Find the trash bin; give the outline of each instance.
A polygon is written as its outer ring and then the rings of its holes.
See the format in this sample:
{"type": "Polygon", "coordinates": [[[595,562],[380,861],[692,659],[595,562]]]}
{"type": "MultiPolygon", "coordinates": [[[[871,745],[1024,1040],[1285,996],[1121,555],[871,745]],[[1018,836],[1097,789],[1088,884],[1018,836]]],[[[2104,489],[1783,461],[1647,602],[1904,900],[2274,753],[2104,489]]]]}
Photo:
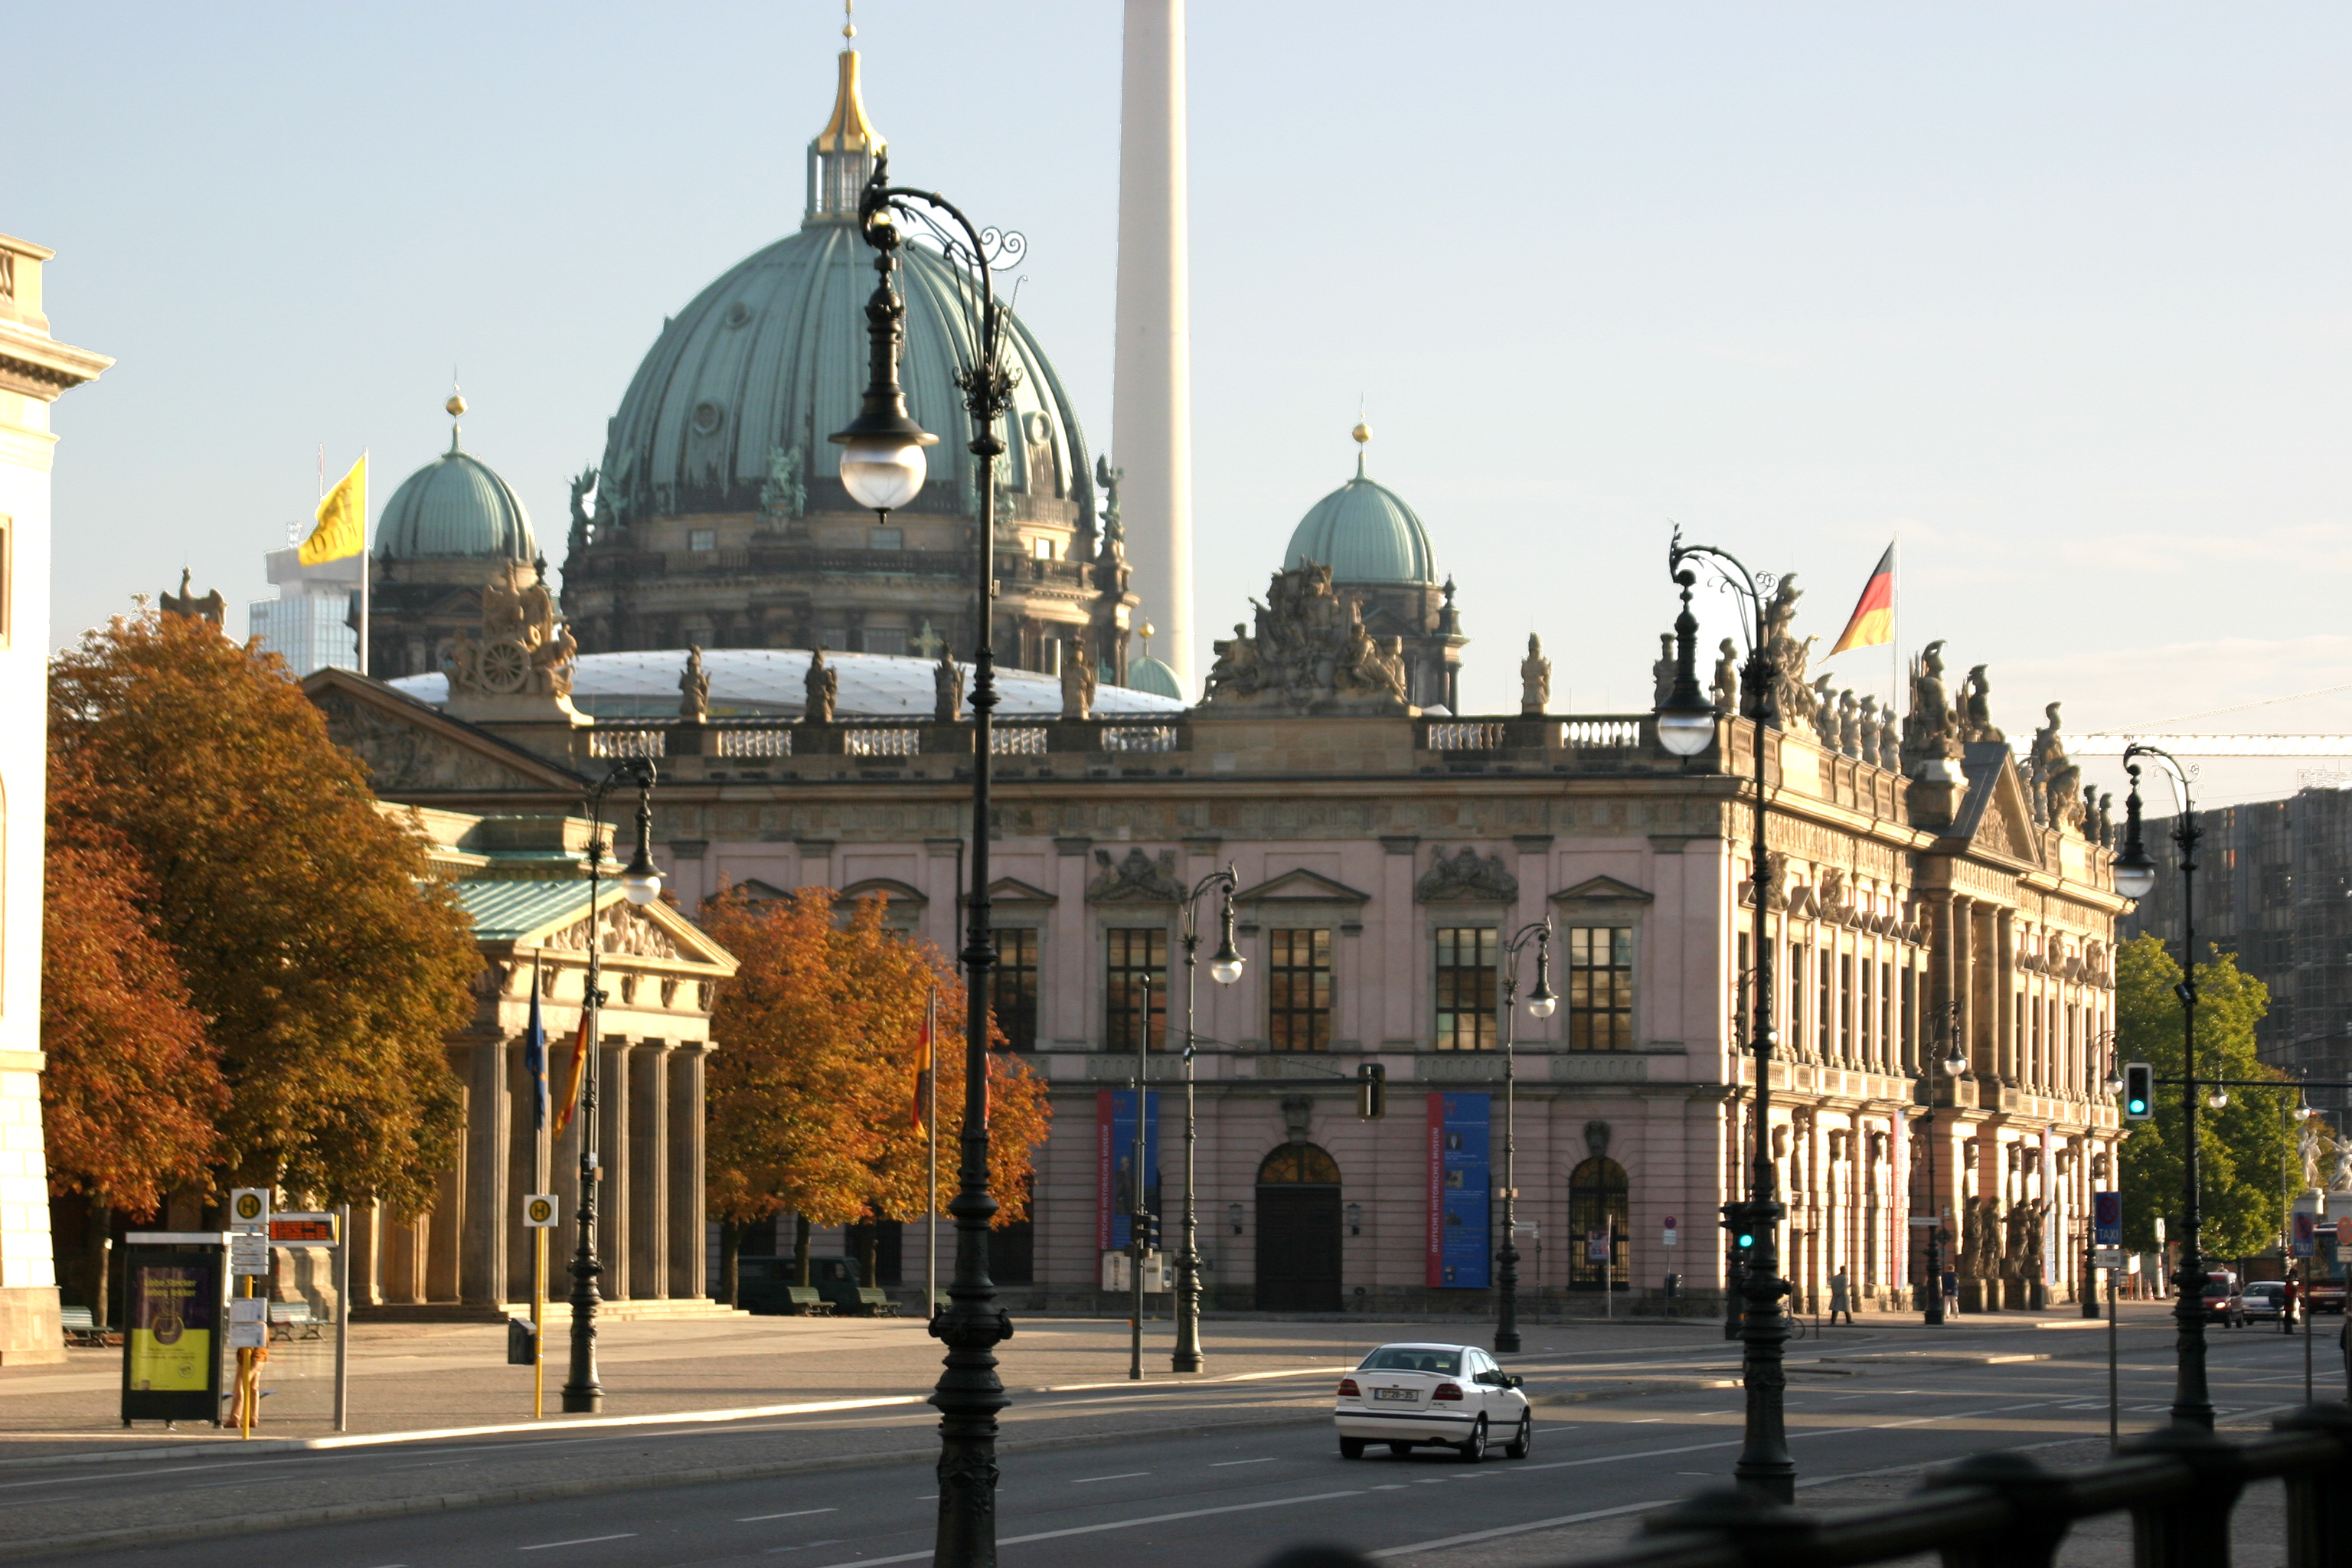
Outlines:
{"type": "Polygon", "coordinates": [[[508,1365],[530,1366],[535,1363],[535,1346],[536,1330],[530,1321],[518,1318],[509,1318],[508,1365]]]}
{"type": "Polygon", "coordinates": [[[1683,1281],[1682,1274],[1671,1272],[1664,1277],[1664,1297],[1665,1315],[1672,1317],[1676,1315],[1675,1304],[1683,1281]]]}

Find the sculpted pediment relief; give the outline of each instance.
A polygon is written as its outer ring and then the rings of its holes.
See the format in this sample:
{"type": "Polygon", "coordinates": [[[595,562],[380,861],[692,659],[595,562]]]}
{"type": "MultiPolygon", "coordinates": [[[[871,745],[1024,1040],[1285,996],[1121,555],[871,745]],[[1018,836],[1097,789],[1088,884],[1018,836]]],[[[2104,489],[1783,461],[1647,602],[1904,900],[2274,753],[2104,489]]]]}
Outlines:
{"type": "Polygon", "coordinates": [[[330,738],[358,756],[369,768],[371,786],[380,795],[446,790],[532,790],[548,788],[549,781],[452,736],[436,732],[397,713],[362,701],[340,689],[313,693],[313,700],[325,717],[330,738]]]}
{"type": "Polygon", "coordinates": [[[1100,869],[1086,890],[1088,903],[1136,901],[1175,902],[1183,897],[1183,889],[1175,878],[1176,858],[1174,851],[1162,851],[1155,859],[1138,847],[1129,849],[1125,858],[1115,862],[1108,850],[1097,849],[1093,855],[1100,869]]]}
{"type": "MultiPolygon", "coordinates": [[[[677,960],[701,956],[682,952],[677,942],[652,919],[624,901],[609,905],[596,915],[594,924],[600,952],[605,956],[630,956],[677,960]]],[[[583,919],[545,937],[541,945],[552,950],[586,952],[591,931],[591,921],[583,919]]]]}
{"type": "Polygon", "coordinates": [[[1518,879],[1506,868],[1500,856],[1480,857],[1475,848],[1465,846],[1449,859],[1442,848],[1434,851],[1432,866],[1416,882],[1415,898],[1417,902],[1508,902],[1517,898],[1518,879]]]}

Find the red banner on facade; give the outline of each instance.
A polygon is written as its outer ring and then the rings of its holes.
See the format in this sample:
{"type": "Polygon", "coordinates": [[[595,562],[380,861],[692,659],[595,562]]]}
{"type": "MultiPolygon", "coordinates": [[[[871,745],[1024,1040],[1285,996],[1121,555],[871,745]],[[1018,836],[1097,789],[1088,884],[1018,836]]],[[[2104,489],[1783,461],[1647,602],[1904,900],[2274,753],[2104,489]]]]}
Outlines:
{"type": "Polygon", "coordinates": [[[1113,1090],[1098,1090],[1097,1108],[1097,1250],[1106,1252],[1113,1247],[1113,1223],[1115,1205],[1114,1103],[1113,1090]]]}
{"type": "Polygon", "coordinates": [[[1444,1285],[1444,1115],[1443,1093],[1433,1091],[1427,1095],[1426,1159],[1427,1170],[1425,1264],[1425,1284],[1432,1289],[1444,1285]]]}

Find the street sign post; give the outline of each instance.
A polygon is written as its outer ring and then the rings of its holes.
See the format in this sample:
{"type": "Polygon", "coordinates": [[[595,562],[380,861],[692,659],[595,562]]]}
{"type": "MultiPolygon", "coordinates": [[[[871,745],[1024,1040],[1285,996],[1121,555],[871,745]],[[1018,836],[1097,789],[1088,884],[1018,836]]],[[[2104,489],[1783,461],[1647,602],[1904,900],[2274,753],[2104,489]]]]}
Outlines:
{"type": "Polygon", "coordinates": [[[547,1249],[549,1230],[558,1223],[561,1205],[555,1194],[534,1194],[525,1196],[524,1223],[531,1232],[534,1245],[534,1278],[532,1314],[533,1417],[537,1419],[543,1417],[544,1335],[547,1293],[547,1249]]]}
{"type": "Polygon", "coordinates": [[[1662,1241],[1664,1247],[1671,1247],[1678,1246],[1678,1230],[1676,1217],[1668,1215],[1664,1222],[1662,1241]]]}
{"type": "Polygon", "coordinates": [[[2121,1248],[2123,1218],[2122,1195],[2119,1191],[2101,1191],[2093,1193],[2094,1206],[2095,1245],[2100,1247],[2121,1248]]]}

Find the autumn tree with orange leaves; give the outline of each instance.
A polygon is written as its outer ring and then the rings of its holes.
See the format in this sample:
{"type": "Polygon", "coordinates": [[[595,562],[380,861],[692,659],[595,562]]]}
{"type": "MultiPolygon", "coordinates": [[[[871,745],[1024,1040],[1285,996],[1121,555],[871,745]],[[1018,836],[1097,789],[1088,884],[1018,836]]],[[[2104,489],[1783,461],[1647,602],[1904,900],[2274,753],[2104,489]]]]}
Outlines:
{"type": "MultiPolygon", "coordinates": [[[[709,1083],[707,1190],[712,1215],[722,1223],[722,1290],[733,1300],[742,1226],[789,1211],[796,1214],[795,1279],[808,1284],[810,1229],[873,1218],[910,1219],[925,1214],[927,1135],[913,1117],[926,1013],[933,989],[939,993],[940,1182],[933,1199],[942,1211],[956,1187],[955,1138],[962,1120],[963,987],[950,961],[932,944],[906,938],[885,924],[882,898],[839,902],[831,889],[807,888],[782,900],[755,901],[731,890],[705,906],[703,926],[741,965],[716,1004],[709,1083]]],[[[1024,1219],[1033,1152],[1045,1141],[1049,1114],[1043,1081],[1004,1048],[1003,1036],[992,1026],[990,1117],[992,1181],[999,1196],[998,1226],[1024,1219]]]]}

